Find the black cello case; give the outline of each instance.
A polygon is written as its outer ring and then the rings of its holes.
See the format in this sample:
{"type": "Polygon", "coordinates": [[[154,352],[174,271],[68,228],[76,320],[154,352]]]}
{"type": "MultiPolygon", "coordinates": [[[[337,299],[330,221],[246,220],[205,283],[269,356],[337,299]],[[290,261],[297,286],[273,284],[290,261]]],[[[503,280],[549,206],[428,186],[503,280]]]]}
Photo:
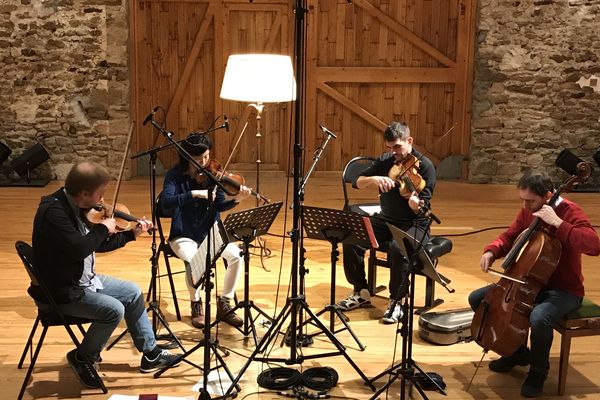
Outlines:
{"type": "Polygon", "coordinates": [[[470,308],[459,309],[437,312],[427,312],[420,315],[419,320],[419,336],[424,340],[431,343],[441,345],[448,345],[464,341],[467,342],[471,340],[471,321],[475,312],[470,308]]]}

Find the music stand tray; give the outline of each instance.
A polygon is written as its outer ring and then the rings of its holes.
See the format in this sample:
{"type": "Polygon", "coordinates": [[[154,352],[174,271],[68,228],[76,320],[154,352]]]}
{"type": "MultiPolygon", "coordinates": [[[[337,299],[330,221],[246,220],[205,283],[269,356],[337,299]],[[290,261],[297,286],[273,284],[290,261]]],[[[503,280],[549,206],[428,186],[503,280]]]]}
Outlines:
{"type": "Polygon", "coordinates": [[[438,273],[433,264],[431,259],[425,250],[424,245],[420,247],[420,241],[401,229],[389,223],[386,223],[391,233],[401,250],[402,254],[407,260],[411,259],[410,254],[414,248],[419,248],[419,251],[417,255],[420,262],[421,262],[422,268],[419,272],[439,284],[446,288],[450,282],[449,280],[438,273]],[[411,251],[409,253],[409,248],[406,247],[409,246],[411,251]]]}
{"type": "Polygon", "coordinates": [[[258,237],[267,233],[278,213],[283,203],[281,202],[275,202],[267,205],[230,214],[226,218],[223,224],[226,232],[231,236],[238,240],[242,240],[246,236],[258,237]]]}
{"type": "MultiPolygon", "coordinates": [[[[316,313],[317,317],[326,312],[330,311],[330,332],[337,333],[347,329],[363,352],[365,347],[348,324],[348,319],[335,301],[336,265],[339,254],[337,247],[339,243],[357,245],[365,247],[379,247],[373,231],[369,217],[352,212],[307,206],[302,206],[303,225],[308,238],[330,241],[331,245],[331,270],[330,303],[316,313]],[[335,331],[335,318],[337,314],[344,327],[335,331]]],[[[308,336],[315,336],[323,332],[319,332],[308,336]]],[[[304,323],[312,323],[310,318],[304,323]]]]}

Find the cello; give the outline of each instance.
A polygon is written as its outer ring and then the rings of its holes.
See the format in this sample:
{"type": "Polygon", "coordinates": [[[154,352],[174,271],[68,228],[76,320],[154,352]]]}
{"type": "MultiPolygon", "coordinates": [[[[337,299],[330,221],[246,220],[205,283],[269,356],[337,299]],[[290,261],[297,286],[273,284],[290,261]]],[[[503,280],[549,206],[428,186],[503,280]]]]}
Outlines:
{"type": "MultiPolygon", "coordinates": [[[[538,294],[546,285],[553,273],[560,259],[562,248],[560,241],[543,231],[543,220],[537,216],[517,238],[502,264],[503,272],[499,273],[493,270],[487,270],[502,276],[499,282],[489,290],[475,312],[471,326],[472,339],[486,351],[491,350],[503,356],[510,356],[526,341],[529,329],[529,317],[538,294]]],[[[554,209],[561,193],[569,191],[572,187],[585,181],[591,174],[591,166],[587,163],[582,162],[577,165],[577,175],[573,175],[558,187],[547,204],[554,209]]]]}

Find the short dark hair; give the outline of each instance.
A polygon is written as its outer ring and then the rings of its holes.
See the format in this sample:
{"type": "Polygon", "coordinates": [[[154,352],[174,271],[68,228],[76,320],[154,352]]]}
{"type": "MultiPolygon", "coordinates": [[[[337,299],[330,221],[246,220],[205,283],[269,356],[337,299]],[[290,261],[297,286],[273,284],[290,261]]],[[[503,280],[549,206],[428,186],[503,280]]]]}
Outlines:
{"type": "Polygon", "coordinates": [[[384,137],[385,141],[394,141],[398,139],[405,140],[410,136],[410,129],[406,123],[402,122],[392,122],[386,129],[384,133],[384,137]]]}
{"type": "Polygon", "coordinates": [[[535,194],[543,197],[549,192],[554,192],[554,185],[549,176],[544,172],[533,170],[527,170],[520,179],[517,184],[517,188],[522,189],[528,189],[535,194]]]}
{"type": "Polygon", "coordinates": [[[69,195],[76,196],[85,191],[92,193],[101,186],[108,183],[111,179],[110,173],[101,165],[92,161],[84,161],[74,165],[69,172],[65,180],[65,189],[69,195]]]}
{"type": "MultiPolygon", "coordinates": [[[[212,142],[208,136],[201,134],[190,134],[181,144],[184,150],[186,150],[190,155],[195,156],[200,156],[212,148],[212,142]]],[[[180,154],[179,157],[179,162],[180,168],[184,171],[188,170],[189,165],[189,161],[180,154]]]]}

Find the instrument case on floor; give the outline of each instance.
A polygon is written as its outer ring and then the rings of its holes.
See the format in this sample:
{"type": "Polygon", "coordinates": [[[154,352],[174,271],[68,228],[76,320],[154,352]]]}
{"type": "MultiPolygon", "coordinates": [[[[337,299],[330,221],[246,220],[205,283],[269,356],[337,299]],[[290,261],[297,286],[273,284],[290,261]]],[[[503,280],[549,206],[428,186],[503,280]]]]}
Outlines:
{"type": "Polygon", "coordinates": [[[419,336],[426,341],[436,344],[443,345],[448,345],[464,341],[471,341],[471,324],[474,313],[470,308],[459,309],[437,312],[427,312],[420,315],[419,320],[419,336]]]}

